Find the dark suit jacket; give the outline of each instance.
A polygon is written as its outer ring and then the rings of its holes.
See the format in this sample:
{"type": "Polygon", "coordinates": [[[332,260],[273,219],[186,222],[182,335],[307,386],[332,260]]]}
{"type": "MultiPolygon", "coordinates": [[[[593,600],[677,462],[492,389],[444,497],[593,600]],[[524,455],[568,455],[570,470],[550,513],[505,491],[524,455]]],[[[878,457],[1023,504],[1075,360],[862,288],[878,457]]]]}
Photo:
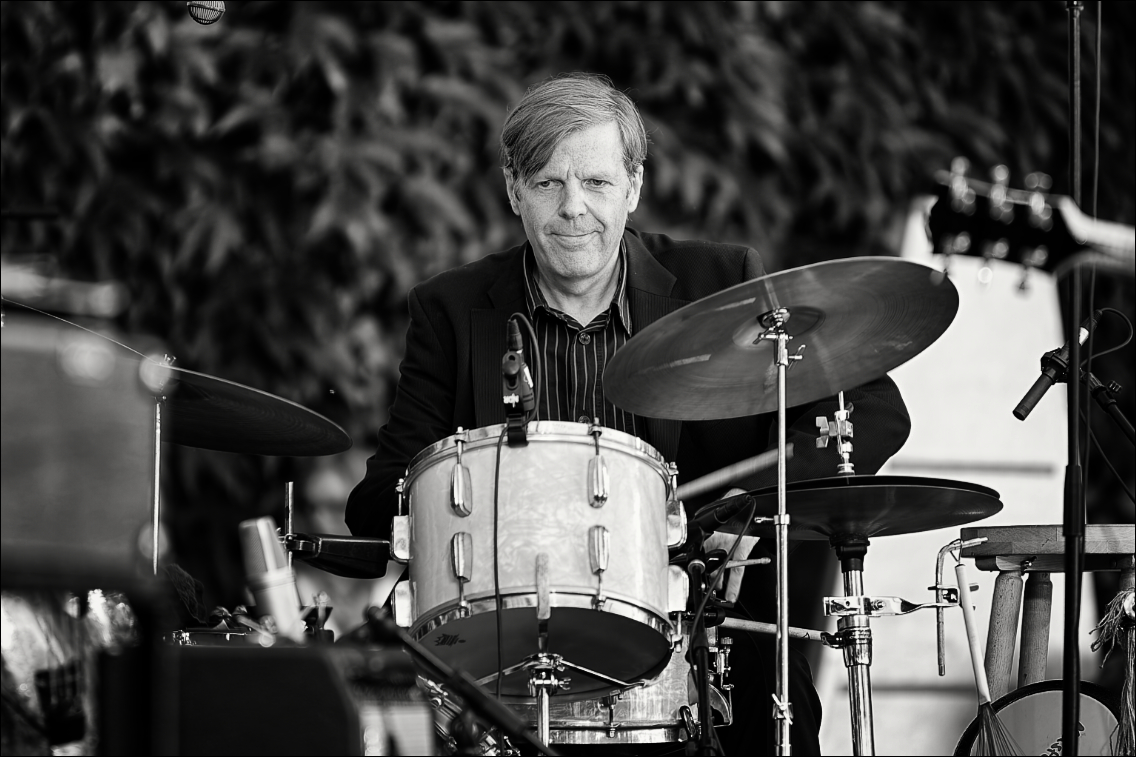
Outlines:
{"type": "MultiPolygon", "coordinates": [[[[477,428],[505,422],[500,390],[500,360],[505,351],[505,324],[510,315],[526,309],[522,262],[524,244],[438,275],[417,287],[409,294],[410,323],[399,385],[387,424],[380,431],[377,453],[369,460],[366,476],[350,494],[345,521],[354,535],[387,536],[397,505],[395,486],[411,459],[426,446],[455,433],[458,427],[477,428]]],[[[700,241],[678,241],[661,234],[641,233],[629,228],[623,236],[627,250],[627,288],[634,333],[676,309],[733,285],[765,274],[759,254],[750,248],[700,241]]],[[[679,467],[680,481],[689,481],[776,445],[776,413],[726,420],[693,422],[647,419],[644,439],[679,467]]],[[[907,411],[894,383],[886,376],[845,392],[846,401],[854,402],[854,462],[857,474],[873,474],[904,444],[911,426],[907,411]]],[[[831,416],[837,408],[835,397],[812,405],[789,409],[787,440],[795,444],[794,457],[788,464],[789,480],[835,476],[838,457],[833,448],[815,449],[817,415],[831,416]]],[[[776,484],[774,468],[733,484],[748,489],[776,484]]],[[[712,497],[708,495],[686,504],[689,511],[712,497]]]]}

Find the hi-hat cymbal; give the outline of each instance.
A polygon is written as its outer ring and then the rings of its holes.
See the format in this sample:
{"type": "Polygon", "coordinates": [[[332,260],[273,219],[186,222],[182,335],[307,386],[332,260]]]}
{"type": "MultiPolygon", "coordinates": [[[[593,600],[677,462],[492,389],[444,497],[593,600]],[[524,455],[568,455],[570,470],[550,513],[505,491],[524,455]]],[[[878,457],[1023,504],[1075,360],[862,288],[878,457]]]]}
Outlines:
{"type": "MultiPolygon", "coordinates": [[[[974,522],[995,514],[1003,508],[997,491],[975,484],[934,478],[866,475],[837,477],[793,482],[787,485],[787,512],[790,517],[788,537],[795,540],[838,540],[842,537],[871,537],[922,532],[974,522]]],[[[769,487],[716,501],[700,509],[693,520],[705,530],[773,537],[775,533],[773,523],[748,521],[750,502],[754,503],[754,518],[771,518],[778,513],[777,487],[769,487]]]]}
{"type": "Polygon", "coordinates": [[[352,440],[341,427],[324,417],[298,404],[274,395],[223,379],[175,367],[154,365],[143,371],[156,379],[148,382],[156,388],[162,398],[161,440],[181,445],[226,452],[279,456],[317,456],[344,452],[352,446],[352,440]]]}
{"type": "Polygon", "coordinates": [[[793,362],[787,376],[787,407],[813,402],[878,378],[911,358],[933,343],[948,328],[958,309],[958,294],[951,281],[929,267],[896,258],[867,257],[825,262],[780,272],[745,282],[688,305],[648,325],[615,354],[604,373],[604,394],[617,406],[640,415],[679,420],[722,419],[770,412],[777,409],[777,369],[773,362],[775,343],[761,337],[767,330],[761,323],[761,316],[780,307],[790,310],[785,330],[791,337],[790,354],[804,347],[801,360],[793,362]]]}

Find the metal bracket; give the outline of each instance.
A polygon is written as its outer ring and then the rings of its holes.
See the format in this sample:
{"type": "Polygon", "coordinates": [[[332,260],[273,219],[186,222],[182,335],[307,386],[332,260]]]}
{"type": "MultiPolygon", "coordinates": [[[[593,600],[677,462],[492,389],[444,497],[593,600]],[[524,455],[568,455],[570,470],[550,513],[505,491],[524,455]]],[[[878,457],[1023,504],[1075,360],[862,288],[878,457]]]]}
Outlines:
{"type": "Polygon", "coordinates": [[[824,610],[826,616],[858,616],[877,617],[903,615],[922,609],[957,606],[957,599],[953,604],[949,602],[934,602],[922,604],[916,604],[895,596],[876,597],[862,596],[824,597],[824,610]]]}
{"type": "Polygon", "coordinates": [[[472,486],[470,470],[462,463],[464,447],[468,441],[467,432],[459,425],[455,442],[457,459],[451,474],[451,505],[454,512],[461,517],[468,517],[472,511],[472,486]]]}
{"type": "Polygon", "coordinates": [[[601,525],[591,526],[588,532],[588,544],[589,564],[591,572],[597,576],[597,586],[596,595],[593,600],[593,607],[598,610],[602,610],[606,602],[602,587],[603,573],[607,570],[610,556],[610,533],[606,527],[601,525]]]}
{"type": "Polygon", "coordinates": [[[609,498],[610,488],[610,481],[607,466],[600,452],[599,438],[602,433],[602,428],[598,423],[598,417],[589,426],[589,434],[593,436],[595,447],[595,456],[589,462],[589,469],[588,478],[590,485],[589,501],[592,507],[597,508],[603,507],[609,498]]]}
{"type": "Polygon", "coordinates": [[[458,532],[451,538],[451,568],[458,583],[459,599],[458,597],[459,611],[462,617],[468,617],[470,613],[469,605],[464,596],[464,586],[472,577],[473,546],[471,534],[464,532],[458,532]]]}
{"type": "Polygon", "coordinates": [[[399,515],[394,518],[392,523],[391,544],[391,557],[396,561],[405,564],[411,560],[410,548],[410,534],[411,530],[410,515],[399,515]]]}

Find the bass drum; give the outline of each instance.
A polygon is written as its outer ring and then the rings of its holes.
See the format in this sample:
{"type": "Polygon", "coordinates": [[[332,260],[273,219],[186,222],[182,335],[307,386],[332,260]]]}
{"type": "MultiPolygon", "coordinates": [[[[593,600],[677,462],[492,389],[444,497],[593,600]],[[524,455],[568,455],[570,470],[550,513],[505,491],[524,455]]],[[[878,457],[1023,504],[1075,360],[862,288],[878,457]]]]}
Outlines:
{"type": "MultiPolygon", "coordinates": [[[[1027,685],[996,700],[992,705],[1000,722],[1017,744],[1020,754],[1035,755],[1062,755],[1062,715],[1063,681],[1050,680],[1027,685]]],[[[1078,754],[1088,757],[1115,754],[1110,742],[1116,735],[1118,716],[1105,689],[1092,683],[1081,682],[1078,754]]],[[[978,754],[975,749],[981,723],[976,717],[964,732],[954,752],[955,757],[978,754]]]]}
{"type": "Polygon", "coordinates": [[[657,451],[636,437],[612,429],[578,423],[539,421],[528,425],[527,446],[511,447],[501,441],[503,425],[460,432],[424,450],[412,461],[403,489],[410,515],[401,528],[396,518],[392,547],[397,558],[405,548],[411,581],[395,587],[395,619],[433,653],[493,688],[498,665],[497,627],[500,622],[505,674],[501,693],[512,700],[529,698],[529,671],[512,667],[538,653],[538,607],[548,609],[547,651],[574,665],[565,672],[572,684],[554,693],[557,698],[591,698],[658,675],[668,665],[674,632],[669,614],[686,608],[686,576],[680,567],[668,565],[668,547],[681,542],[682,532],[670,518],[671,472],[657,451]],[[494,574],[498,574],[503,611],[498,618],[494,574]]]}

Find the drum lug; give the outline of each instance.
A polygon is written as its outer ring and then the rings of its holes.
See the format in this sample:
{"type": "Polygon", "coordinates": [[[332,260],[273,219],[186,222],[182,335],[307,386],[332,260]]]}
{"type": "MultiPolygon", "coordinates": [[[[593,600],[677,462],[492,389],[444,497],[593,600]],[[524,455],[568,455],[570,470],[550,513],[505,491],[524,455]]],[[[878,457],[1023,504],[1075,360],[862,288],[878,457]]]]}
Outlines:
{"type": "Polygon", "coordinates": [[[410,561],[410,516],[396,516],[392,521],[391,544],[391,556],[393,560],[406,564],[410,561]]]}
{"type": "Polygon", "coordinates": [[[668,548],[675,548],[680,547],[685,543],[687,536],[687,516],[682,502],[676,499],[671,499],[667,502],[666,509],[668,548]]]}
{"type": "Polygon", "coordinates": [[[604,506],[609,498],[610,488],[610,482],[608,470],[605,461],[600,453],[599,438],[602,433],[602,428],[598,424],[598,418],[589,427],[589,434],[593,436],[595,447],[595,455],[589,462],[588,478],[590,485],[590,503],[592,507],[599,508],[604,506]]]}
{"type": "Polygon", "coordinates": [[[414,592],[410,581],[396,583],[391,601],[395,623],[401,628],[409,628],[413,621],[414,592]]]}
{"type": "Polygon", "coordinates": [[[469,603],[464,599],[464,585],[471,579],[472,571],[472,556],[473,546],[471,534],[464,532],[458,532],[451,538],[451,567],[455,577],[458,581],[459,601],[459,611],[462,617],[470,617],[469,603]]]}
{"type": "Polygon", "coordinates": [[[603,574],[608,568],[610,553],[610,533],[605,526],[599,525],[590,528],[588,534],[588,540],[589,562],[591,571],[598,578],[597,593],[593,601],[593,606],[598,610],[602,610],[606,602],[602,587],[603,574]]]}
{"type": "Polygon", "coordinates": [[[472,487],[470,470],[462,463],[464,447],[467,442],[467,432],[459,425],[458,432],[458,437],[455,441],[457,458],[451,476],[451,506],[455,513],[462,517],[468,517],[472,511],[472,487]]]}
{"type": "Polygon", "coordinates": [[[685,570],[680,565],[668,565],[668,613],[681,613],[686,610],[689,590],[689,579],[685,570]]]}

